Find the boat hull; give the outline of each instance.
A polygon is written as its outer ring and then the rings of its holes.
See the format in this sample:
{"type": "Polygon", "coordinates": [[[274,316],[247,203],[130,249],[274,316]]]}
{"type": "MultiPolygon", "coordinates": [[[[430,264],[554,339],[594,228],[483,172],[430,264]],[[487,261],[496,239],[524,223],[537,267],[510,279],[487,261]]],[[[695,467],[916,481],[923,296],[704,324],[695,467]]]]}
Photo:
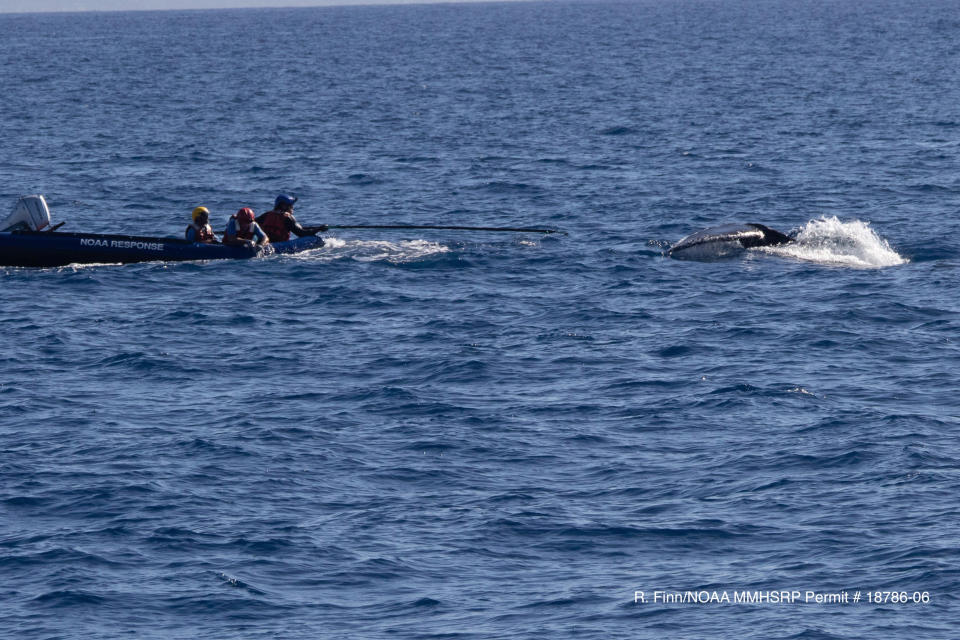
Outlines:
{"type": "Polygon", "coordinates": [[[194,243],[173,238],[144,237],[120,235],[50,232],[0,232],[0,266],[53,267],[75,264],[108,263],[131,263],[153,261],[179,261],[237,259],[247,259],[275,253],[295,253],[323,246],[323,239],[315,236],[302,237],[261,247],[238,247],[215,244],[194,243]]]}

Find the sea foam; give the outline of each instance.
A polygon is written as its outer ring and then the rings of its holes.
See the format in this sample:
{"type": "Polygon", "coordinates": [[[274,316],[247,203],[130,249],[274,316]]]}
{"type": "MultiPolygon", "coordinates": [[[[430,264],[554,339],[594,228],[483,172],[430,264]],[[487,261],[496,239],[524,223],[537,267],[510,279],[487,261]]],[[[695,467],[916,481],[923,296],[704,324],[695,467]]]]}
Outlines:
{"type": "Polygon", "coordinates": [[[856,220],[845,222],[834,216],[824,217],[809,221],[795,236],[797,241],[793,244],[763,248],[765,252],[818,263],[859,268],[881,268],[905,264],[910,261],[899,254],[864,221],[856,220]]]}

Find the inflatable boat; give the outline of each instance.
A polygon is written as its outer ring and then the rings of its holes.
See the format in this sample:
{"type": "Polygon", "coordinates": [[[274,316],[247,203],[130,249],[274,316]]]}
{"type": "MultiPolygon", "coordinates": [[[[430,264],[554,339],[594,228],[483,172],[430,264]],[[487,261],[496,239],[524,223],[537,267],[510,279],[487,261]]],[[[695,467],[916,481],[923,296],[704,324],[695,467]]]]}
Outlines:
{"type": "Polygon", "coordinates": [[[180,261],[234,259],[247,259],[266,255],[295,253],[324,246],[321,237],[310,236],[253,247],[197,243],[174,238],[130,236],[123,235],[61,232],[49,228],[50,220],[49,211],[43,196],[21,196],[8,219],[0,224],[0,266],[53,267],[75,264],[108,263],[130,263],[152,261],[180,261]]]}

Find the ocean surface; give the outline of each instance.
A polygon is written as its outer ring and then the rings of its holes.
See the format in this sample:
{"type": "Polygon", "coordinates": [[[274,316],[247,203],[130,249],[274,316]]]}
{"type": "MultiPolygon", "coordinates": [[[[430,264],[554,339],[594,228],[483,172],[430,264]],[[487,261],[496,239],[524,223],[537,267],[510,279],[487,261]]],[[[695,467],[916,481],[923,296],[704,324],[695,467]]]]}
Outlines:
{"type": "Polygon", "coordinates": [[[960,633],[960,384],[960,270],[960,4],[939,0],[640,0],[254,10],[0,15],[0,204],[41,192],[65,230],[180,236],[195,205],[208,206],[218,232],[241,205],[263,213],[279,193],[295,193],[301,223],[556,227],[568,234],[335,230],[320,250],[253,260],[0,269],[0,637],[30,640],[97,638],[723,639],[956,638],[960,633]],[[689,233],[727,222],[758,222],[797,236],[797,243],[710,261],[671,260],[664,250],[689,233]]]}

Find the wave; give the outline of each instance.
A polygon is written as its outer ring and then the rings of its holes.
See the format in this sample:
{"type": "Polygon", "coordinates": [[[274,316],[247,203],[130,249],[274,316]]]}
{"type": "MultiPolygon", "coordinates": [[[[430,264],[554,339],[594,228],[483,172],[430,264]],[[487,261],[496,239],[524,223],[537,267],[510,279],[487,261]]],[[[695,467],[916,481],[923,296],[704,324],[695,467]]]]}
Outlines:
{"type": "Polygon", "coordinates": [[[795,236],[796,242],[786,245],[759,248],[764,252],[822,264],[860,268],[882,268],[906,264],[910,261],[899,254],[864,221],[858,220],[844,222],[834,216],[809,221],[795,236]]]}
{"type": "Polygon", "coordinates": [[[388,262],[396,264],[403,264],[437,257],[452,252],[451,248],[439,243],[419,239],[399,241],[375,241],[347,240],[328,236],[324,238],[326,244],[322,248],[290,256],[291,260],[331,261],[341,259],[350,259],[361,262],[388,262]]]}

